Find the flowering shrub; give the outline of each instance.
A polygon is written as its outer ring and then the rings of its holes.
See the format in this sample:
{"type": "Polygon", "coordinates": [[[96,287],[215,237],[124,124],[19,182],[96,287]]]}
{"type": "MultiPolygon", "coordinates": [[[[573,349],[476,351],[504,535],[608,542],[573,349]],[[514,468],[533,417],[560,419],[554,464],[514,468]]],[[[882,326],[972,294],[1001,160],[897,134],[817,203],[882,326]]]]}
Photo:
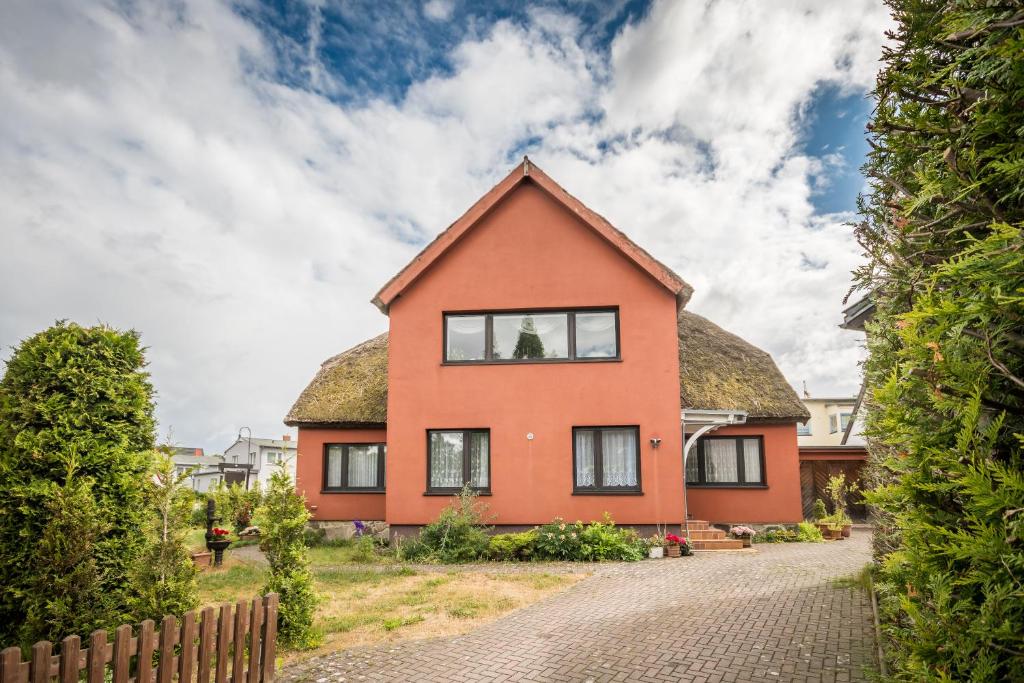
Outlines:
{"type": "Polygon", "coordinates": [[[749,527],[745,526],[735,526],[730,529],[730,533],[734,536],[739,537],[749,536],[751,537],[755,536],[756,532],[755,530],[749,527]]]}
{"type": "Polygon", "coordinates": [[[557,518],[552,522],[536,529],[534,556],[540,559],[575,561],[600,561],[604,560],[637,561],[644,557],[646,550],[646,544],[633,529],[618,528],[607,514],[602,522],[595,522],[585,525],[580,521],[569,523],[557,518]]]}
{"type": "Polygon", "coordinates": [[[216,540],[228,540],[228,536],[231,534],[230,530],[215,527],[211,530],[216,540]]]}
{"type": "Polygon", "coordinates": [[[686,543],[686,539],[674,534],[666,534],[665,539],[665,545],[682,545],[686,543]]]}
{"type": "Polygon", "coordinates": [[[557,517],[555,520],[536,529],[535,553],[538,558],[556,560],[571,560],[580,559],[581,535],[584,526],[582,522],[568,523],[557,517]]]}

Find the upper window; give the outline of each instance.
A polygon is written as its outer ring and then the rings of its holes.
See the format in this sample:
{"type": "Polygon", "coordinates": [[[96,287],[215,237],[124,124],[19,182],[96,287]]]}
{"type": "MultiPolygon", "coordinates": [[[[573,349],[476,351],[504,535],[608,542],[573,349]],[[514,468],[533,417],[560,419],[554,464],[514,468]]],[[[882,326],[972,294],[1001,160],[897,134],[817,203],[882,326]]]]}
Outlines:
{"type": "Polygon", "coordinates": [[[329,444],[325,446],[324,479],[323,491],[342,492],[384,491],[384,473],[386,446],[381,443],[359,444],[329,444]]]}
{"type": "Polygon", "coordinates": [[[279,464],[282,460],[282,454],[279,452],[271,451],[266,453],[266,460],[267,464],[279,464]]]}
{"type": "Polygon", "coordinates": [[[490,488],[489,472],[490,468],[489,430],[428,430],[428,493],[458,493],[466,484],[478,491],[488,492],[490,488]]]}
{"type": "Polygon", "coordinates": [[[574,481],[574,491],[578,493],[635,493],[641,491],[639,448],[639,428],[634,427],[577,427],[573,429],[574,481]]]}
{"type": "Polygon", "coordinates": [[[765,482],[763,447],[762,437],[732,436],[703,436],[686,463],[686,482],[691,485],[722,486],[763,486],[765,482]]]}
{"type": "Polygon", "coordinates": [[[797,423],[797,436],[810,436],[812,433],[810,419],[807,423],[801,424],[797,423]]]}
{"type": "Polygon", "coordinates": [[[838,416],[834,414],[829,416],[830,433],[834,433],[838,431],[838,416]]]}
{"type": "Polygon", "coordinates": [[[840,413],[840,429],[845,431],[853,414],[849,413],[840,413]]]}
{"type": "Polygon", "coordinates": [[[445,362],[531,362],[615,359],[619,358],[618,329],[618,312],[614,310],[578,310],[574,311],[551,311],[468,314],[448,314],[444,315],[445,329],[445,362]]]}

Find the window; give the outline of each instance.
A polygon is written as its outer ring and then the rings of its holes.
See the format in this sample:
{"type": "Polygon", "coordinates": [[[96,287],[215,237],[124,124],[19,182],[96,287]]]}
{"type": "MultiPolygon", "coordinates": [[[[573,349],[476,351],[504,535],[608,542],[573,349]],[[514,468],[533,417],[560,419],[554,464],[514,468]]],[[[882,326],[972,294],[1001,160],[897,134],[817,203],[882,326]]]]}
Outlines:
{"type": "Polygon", "coordinates": [[[474,314],[445,314],[445,363],[478,362],[498,363],[566,361],[615,360],[619,358],[618,310],[577,310],[568,311],[507,312],[474,314]]]}
{"type": "Polygon", "coordinates": [[[573,429],[574,493],[641,493],[638,426],[626,427],[577,427],[573,429]]]}
{"type": "Polygon", "coordinates": [[[845,431],[850,421],[851,417],[851,413],[840,413],[840,429],[845,431]]]}
{"type": "Polygon", "coordinates": [[[277,464],[281,462],[282,458],[282,454],[279,452],[272,452],[266,452],[266,464],[277,464]]]}
{"type": "Polygon", "coordinates": [[[485,492],[490,490],[489,468],[490,470],[489,430],[481,429],[470,430],[428,430],[428,458],[427,493],[456,494],[467,484],[475,490],[485,492]]]}
{"type": "Polygon", "coordinates": [[[324,464],[324,479],[323,490],[329,492],[377,492],[384,491],[384,482],[386,446],[380,442],[367,444],[329,444],[325,445],[324,464]]]}
{"type": "Polygon", "coordinates": [[[763,438],[759,436],[752,437],[738,436],[702,437],[687,462],[686,477],[687,485],[706,486],[765,486],[763,444],[763,438]]]}
{"type": "Polygon", "coordinates": [[[833,414],[829,416],[830,433],[836,433],[838,430],[838,422],[837,415],[833,414]]]}
{"type": "Polygon", "coordinates": [[[797,436],[810,436],[812,433],[810,419],[807,423],[801,424],[797,423],[797,436]]]}

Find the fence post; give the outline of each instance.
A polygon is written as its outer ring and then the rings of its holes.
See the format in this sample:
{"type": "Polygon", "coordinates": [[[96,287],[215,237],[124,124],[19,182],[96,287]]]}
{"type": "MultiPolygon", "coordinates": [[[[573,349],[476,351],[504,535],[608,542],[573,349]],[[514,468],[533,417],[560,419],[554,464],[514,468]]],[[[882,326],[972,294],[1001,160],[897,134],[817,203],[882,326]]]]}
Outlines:
{"type": "Polygon", "coordinates": [[[88,683],[104,683],[105,676],[106,650],[106,630],[98,629],[91,634],[87,662],[87,677],[88,683]]]}
{"type": "Polygon", "coordinates": [[[154,642],[154,621],[147,619],[140,624],[138,639],[138,657],[136,683],[153,683],[153,664],[154,642]]]}
{"type": "Polygon", "coordinates": [[[245,683],[245,651],[247,628],[247,621],[248,614],[246,601],[238,601],[235,611],[234,646],[231,683],[245,683]]]}
{"type": "Polygon", "coordinates": [[[32,647],[32,658],[31,683],[49,683],[52,658],[52,644],[48,641],[41,641],[36,643],[32,647]]]}
{"type": "Polygon", "coordinates": [[[132,630],[131,626],[127,625],[121,625],[115,631],[114,645],[112,657],[112,683],[128,683],[131,657],[133,653],[131,648],[132,630]]]}
{"type": "Polygon", "coordinates": [[[168,615],[163,618],[160,633],[157,678],[158,683],[172,683],[175,671],[174,650],[177,639],[177,619],[172,615],[168,615]]]}
{"type": "Polygon", "coordinates": [[[197,683],[210,683],[211,665],[211,657],[214,651],[216,623],[213,607],[206,607],[201,612],[198,662],[197,683]]]}
{"type": "Polygon", "coordinates": [[[217,657],[215,675],[215,679],[216,683],[226,683],[228,679],[227,670],[232,632],[232,613],[230,604],[225,604],[221,606],[218,628],[217,645],[217,657]]]}
{"type": "Polygon", "coordinates": [[[181,628],[180,649],[178,672],[178,683],[191,683],[196,653],[195,639],[196,633],[195,612],[189,612],[184,615],[181,628]]]}
{"type": "Polygon", "coordinates": [[[278,599],[278,594],[270,593],[263,598],[265,613],[263,631],[261,640],[262,648],[261,676],[260,677],[261,683],[270,683],[274,677],[276,646],[278,599]]]}
{"type": "Polygon", "coordinates": [[[80,649],[80,638],[76,635],[65,637],[62,641],[60,659],[60,679],[61,683],[78,683],[79,677],[80,649]]]}
{"type": "Polygon", "coordinates": [[[20,648],[11,646],[0,651],[0,683],[19,683],[21,664],[21,653],[20,648]]]}
{"type": "Polygon", "coordinates": [[[254,598],[251,602],[251,612],[248,665],[248,683],[259,683],[259,679],[261,671],[260,660],[260,653],[261,645],[260,641],[261,629],[263,621],[263,606],[261,598],[254,598]]]}

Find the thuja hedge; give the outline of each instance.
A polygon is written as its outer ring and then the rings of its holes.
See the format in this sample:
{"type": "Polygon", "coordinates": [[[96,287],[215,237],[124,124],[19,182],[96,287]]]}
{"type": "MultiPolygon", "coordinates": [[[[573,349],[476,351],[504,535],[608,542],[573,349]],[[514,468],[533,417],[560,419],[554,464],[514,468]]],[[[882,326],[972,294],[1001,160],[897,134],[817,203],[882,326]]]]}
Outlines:
{"type": "Polygon", "coordinates": [[[864,372],[870,389],[867,418],[874,492],[868,494],[879,522],[876,549],[881,565],[879,585],[890,663],[896,678],[907,680],[1024,680],[1024,243],[1024,11],[1019,3],[889,0],[895,23],[874,92],[877,108],[869,128],[872,146],[865,169],[873,188],[862,200],[857,236],[868,259],[856,278],[876,302],[876,315],[868,327],[869,356],[864,372]]]}
{"type": "Polygon", "coordinates": [[[22,342],[8,359],[0,390],[0,646],[46,639],[56,641],[72,633],[87,634],[96,627],[111,627],[133,618],[133,586],[130,578],[146,542],[152,512],[146,501],[145,484],[153,455],[154,439],[152,392],[138,335],[101,326],[89,328],[62,322],[22,342]]]}

